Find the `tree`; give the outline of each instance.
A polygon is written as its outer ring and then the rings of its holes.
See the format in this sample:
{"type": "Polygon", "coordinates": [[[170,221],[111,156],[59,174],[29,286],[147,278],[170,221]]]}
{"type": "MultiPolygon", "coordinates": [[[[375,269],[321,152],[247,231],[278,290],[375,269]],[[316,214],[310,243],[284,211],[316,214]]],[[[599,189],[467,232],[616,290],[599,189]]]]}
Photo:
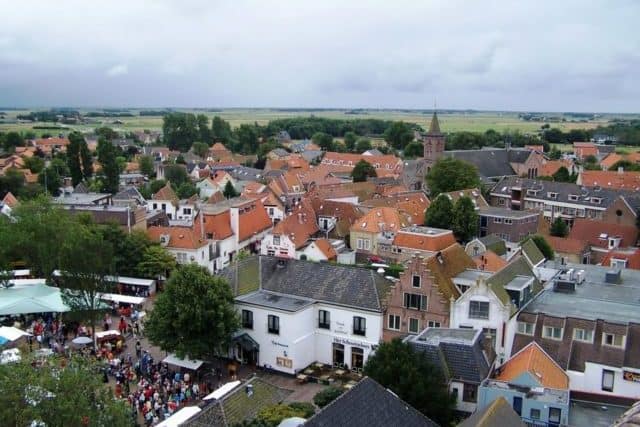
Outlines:
{"type": "Polygon", "coordinates": [[[356,133],[349,131],[344,134],[344,141],[346,149],[350,152],[354,151],[356,144],[358,138],[356,133]]]}
{"type": "Polygon", "coordinates": [[[169,272],[175,268],[176,264],[175,258],[161,246],[155,244],[144,249],[141,260],[137,265],[136,270],[139,275],[146,278],[155,279],[167,277],[169,272]]]}
{"type": "Polygon", "coordinates": [[[115,194],[119,188],[119,183],[120,167],[117,160],[117,152],[114,145],[108,140],[104,138],[99,138],[97,147],[98,159],[102,167],[102,173],[101,171],[104,192],[115,194]]]}
{"type": "Polygon", "coordinates": [[[25,185],[25,177],[23,173],[16,169],[12,168],[5,172],[4,176],[0,176],[0,194],[4,195],[7,192],[11,192],[15,196],[19,196],[22,192],[25,185]]]}
{"type": "Polygon", "coordinates": [[[223,196],[228,199],[233,198],[238,196],[238,194],[235,188],[230,180],[225,184],[225,186],[223,190],[223,196]]]}
{"type": "Polygon", "coordinates": [[[45,164],[44,160],[40,157],[36,156],[31,156],[33,157],[26,157],[23,159],[24,161],[25,168],[29,169],[32,173],[37,174],[41,172],[44,168],[45,164]]]}
{"type": "Polygon", "coordinates": [[[384,132],[384,140],[394,148],[399,150],[403,150],[407,144],[414,140],[414,136],[413,131],[409,124],[401,121],[396,121],[391,124],[384,132]]]}
{"type": "Polygon", "coordinates": [[[96,345],[95,338],[95,327],[102,304],[99,298],[99,293],[108,293],[113,285],[107,280],[108,276],[114,275],[115,271],[113,246],[102,238],[101,234],[96,232],[90,227],[77,224],[69,235],[66,235],[61,247],[60,267],[61,273],[60,286],[62,290],[62,299],[78,317],[85,319],[89,322],[94,338],[94,346],[96,345]]]}
{"type": "Polygon", "coordinates": [[[353,182],[362,182],[366,181],[368,177],[376,177],[376,170],[371,164],[364,160],[360,160],[355,166],[351,173],[351,177],[353,178],[353,182]]]}
{"type": "Polygon", "coordinates": [[[139,167],[142,174],[148,177],[149,177],[153,176],[155,172],[153,158],[152,160],[151,156],[146,155],[142,155],[138,160],[139,167]]]}
{"type": "Polygon", "coordinates": [[[203,142],[194,142],[192,145],[192,149],[193,153],[202,158],[206,158],[208,153],[209,147],[209,145],[203,142]]]}
{"type": "Polygon", "coordinates": [[[62,185],[62,180],[58,172],[57,168],[50,166],[42,171],[38,176],[38,183],[44,187],[46,191],[55,196],[59,194],[60,189],[62,185]]]}
{"type": "Polygon", "coordinates": [[[86,143],[83,136],[78,132],[74,131],[69,134],[68,138],[70,142],[68,146],[66,155],[67,159],[67,163],[71,176],[74,187],[80,183],[83,179],[82,165],[80,156],[81,146],[82,143],[86,143]]]}
{"type": "Polygon", "coordinates": [[[22,146],[24,145],[24,138],[17,132],[11,131],[13,132],[8,132],[5,136],[4,141],[3,148],[7,151],[11,152],[15,150],[15,147],[22,146]]]}
{"type": "Polygon", "coordinates": [[[459,240],[466,242],[477,235],[479,218],[472,200],[466,196],[461,196],[456,202],[453,208],[453,232],[459,240]]]}
{"type": "Polygon", "coordinates": [[[190,113],[178,112],[174,112],[165,115],[163,118],[163,135],[165,144],[172,150],[177,150],[181,152],[186,152],[191,146],[193,142],[199,139],[200,133],[196,116],[190,113]]]}
{"type": "Polygon", "coordinates": [[[187,173],[186,168],[180,165],[166,165],[164,173],[165,180],[170,182],[177,188],[184,183],[190,181],[189,175],[187,173]]]}
{"type": "Polygon", "coordinates": [[[232,333],[239,327],[239,319],[234,307],[233,295],[227,281],[217,276],[212,276],[206,269],[195,264],[188,264],[173,271],[162,293],[158,295],[154,306],[145,324],[145,331],[150,341],[165,351],[174,352],[180,357],[188,357],[194,359],[211,360],[222,349],[226,349],[230,342],[232,333]]]}
{"type": "Polygon", "coordinates": [[[166,180],[162,179],[158,179],[160,180],[155,180],[151,181],[149,185],[151,195],[156,193],[162,188],[166,185],[166,180]]]}
{"type": "Polygon", "coordinates": [[[446,229],[450,229],[452,224],[454,207],[450,198],[445,195],[441,195],[434,199],[428,208],[425,214],[425,225],[432,227],[446,229]]]}
{"type": "Polygon", "coordinates": [[[567,168],[563,166],[562,165],[552,176],[554,181],[561,182],[566,182],[575,183],[576,179],[577,179],[577,175],[574,174],[570,174],[567,168]]]}
{"type": "Polygon", "coordinates": [[[372,148],[371,141],[370,139],[366,138],[359,138],[356,144],[356,152],[361,153],[371,149],[372,148]]]}
{"type": "Polygon", "coordinates": [[[220,141],[224,143],[229,141],[232,137],[232,132],[229,123],[222,119],[218,116],[214,116],[211,127],[213,140],[220,141]]]}
{"type": "Polygon", "coordinates": [[[312,137],[312,142],[317,145],[323,150],[328,151],[332,151],[334,148],[334,144],[333,137],[329,134],[322,132],[315,132],[312,137]]]}
{"type": "Polygon", "coordinates": [[[43,362],[39,362],[24,354],[21,361],[0,365],[0,417],[4,425],[19,426],[126,426],[131,425],[130,411],[124,400],[116,400],[110,387],[101,381],[99,364],[80,356],[73,356],[69,359],[52,355],[43,362]]]}
{"type": "Polygon", "coordinates": [[[243,154],[251,154],[256,152],[258,148],[258,136],[255,130],[255,127],[247,124],[242,124],[237,128],[235,133],[237,140],[236,146],[236,150],[243,154]]]}
{"type": "Polygon", "coordinates": [[[176,193],[177,197],[181,199],[187,199],[191,197],[195,194],[197,194],[197,189],[193,183],[191,182],[184,182],[177,188],[176,193]]]}
{"type": "Polygon", "coordinates": [[[83,176],[85,180],[89,180],[93,175],[93,155],[89,150],[88,146],[86,142],[83,137],[83,141],[80,146],[80,156],[83,176]]]}
{"type": "Polygon", "coordinates": [[[542,253],[547,260],[553,260],[555,256],[554,251],[544,237],[540,235],[532,235],[523,240],[523,244],[526,240],[531,239],[535,243],[538,248],[542,253]]]}
{"type": "Polygon", "coordinates": [[[472,164],[453,158],[446,157],[437,161],[425,177],[430,191],[430,195],[434,197],[443,192],[449,192],[463,189],[476,188],[480,187],[480,182],[476,168],[472,164]]]}
{"type": "Polygon", "coordinates": [[[612,171],[618,171],[619,168],[621,168],[625,171],[640,171],[640,165],[639,165],[628,160],[620,160],[613,165],[607,170],[612,171]]]}
{"type": "Polygon", "coordinates": [[[211,141],[211,130],[209,127],[209,120],[207,116],[203,114],[198,114],[196,118],[199,134],[199,140],[204,142],[208,146],[209,141],[211,141]]]}
{"type": "Polygon", "coordinates": [[[568,235],[569,231],[568,225],[566,223],[562,218],[558,217],[554,221],[551,226],[550,230],[550,234],[553,236],[558,237],[565,237],[568,235]]]}
{"type": "Polygon", "coordinates": [[[451,423],[455,403],[455,399],[449,392],[447,383],[440,369],[432,365],[424,354],[398,339],[381,343],[374,354],[370,356],[364,368],[364,374],[370,377],[399,396],[403,400],[437,423],[444,426],[451,423]]]}
{"type": "Polygon", "coordinates": [[[405,158],[415,158],[422,157],[424,153],[424,147],[422,143],[417,141],[413,141],[408,144],[405,148],[403,153],[405,158]]]}
{"type": "Polygon", "coordinates": [[[343,394],[344,390],[341,388],[334,386],[330,386],[320,391],[313,397],[313,401],[319,408],[323,408],[334,400],[338,397],[343,394]]]}
{"type": "Polygon", "coordinates": [[[110,141],[119,137],[118,133],[112,129],[108,127],[102,127],[95,129],[95,132],[98,137],[99,140],[101,137],[105,139],[110,141]]]}

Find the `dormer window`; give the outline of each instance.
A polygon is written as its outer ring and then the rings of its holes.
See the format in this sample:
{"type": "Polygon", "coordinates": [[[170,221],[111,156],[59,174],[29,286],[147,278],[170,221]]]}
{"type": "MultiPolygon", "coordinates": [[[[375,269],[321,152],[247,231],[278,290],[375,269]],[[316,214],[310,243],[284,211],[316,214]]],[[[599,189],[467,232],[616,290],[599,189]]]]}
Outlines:
{"type": "Polygon", "coordinates": [[[531,195],[536,196],[539,190],[528,189],[527,191],[527,195],[531,195]]]}
{"type": "Polygon", "coordinates": [[[580,196],[576,195],[570,194],[568,197],[569,200],[572,201],[578,201],[579,197],[580,196]]]}
{"type": "Polygon", "coordinates": [[[591,197],[591,202],[595,204],[601,204],[602,200],[602,198],[596,197],[591,197]]]}
{"type": "Polygon", "coordinates": [[[548,198],[556,200],[557,198],[558,193],[554,192],[548,192],[547,195],[548,198]]]}

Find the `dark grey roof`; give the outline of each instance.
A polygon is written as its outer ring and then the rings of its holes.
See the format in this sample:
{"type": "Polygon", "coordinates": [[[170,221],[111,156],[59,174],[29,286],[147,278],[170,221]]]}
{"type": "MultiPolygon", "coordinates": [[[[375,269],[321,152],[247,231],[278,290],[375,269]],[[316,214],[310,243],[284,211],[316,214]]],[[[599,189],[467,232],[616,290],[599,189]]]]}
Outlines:
{"type": "Polygon", "coordinates": [[[491,148],[493,149],[469,150],[459,150],[445,151],[443,156],[452,157],[470,163],[476,167],[480,175],[488,178],[492,177],[511,176],[517,175],[509,163],[524,163],[531,153],[531,150],[517,149],[501,149],[491,148]]]}
{"type": "Polygon", "coordinates": [[[430,362],[441,369],[448,380],[460,380],[465,382],[478,384],[489,376],[490,364],[485,355],[482,346],[482,331],[470,329],[428,328],[419,335],[409,336],[405,340],[417,350],[423,353],[430,362]]]}
{"type": "Polygon", "coordinates": [[[282,148],[276,148],[272,150],[272,153],[278,156],[279,157],[285,157],[289,155],[289,152],[286,150],[282,148]]]}
{"type": "Polygon", "coordinates": [[[356,385],[317,413],[303,425],[307,427],[383,427],[393,426],[414,427],[432,427],[438,425],[402,400],[396,395],[370,378],[366,377],[356,385]]]}
{"type": "Polygon", "coordinates": [[[323,151],[319,150],[306,150],[301,153],[300,153],[304,160],[308,161],[306,162],[311,162],[320,157],[323,155],[323,151]]]}
{"type": "Polygon", "coordinates": [[[292,312],[298,311],[314,303],[314,301],[309,299],[277,294],[275,293],[261,290],[259,291],[237,297],[235,301],[271,308],[292,312]]]}
{"type": "Polygon", "coordinates": [[[424,181],[425,175],[425,164],[424,159],[417,159],[413,160],[405,160],[404,162],[402,174],[401,178],[403,183],[408,187],[412,189],[415,188],[421,188],[424,181]]]}
{"type": "Polygon", "coordinates": [[[525,427],[526,425],[503,396],[501,396],[484,408],[475,412],[468,418],[461,422],[457,427],[525,427]]]}
{"type": "Polygon", "coordinates": [[[234,179],[239,180],[254,181],[260,179],[263,173],[263,170],[244,166],[236,166],[231,169],[227,170],[234,179]]]}
{"type": "Polygon", "coordinates": [[[362,268],[336,265],[297,260],[284,260],[272,257],[261,256],[261,267],[262,289],[274,292],[301,297],[343,305],[378,311],[382,309],[382,303],[392,283],[373,270],[362,268]]]}
{"type": "Polygon", "coordinates": [[[511,192],[513,187],[521,189],[524,193],[524,199],[532,198],[554,202],[562,202],[601,208],[606,208],[612,204],[618,196],[622,195],[627,196],[632,200],[635,194],[627,191],[592,187],[584,187],[576,184],[523,178],[513,177],[506,177],[497,182],[491,190],[492,194],[507,196],[511,196],[511,192]],[[569,195],[574,195],[579,196],[577,201],[573,201],[569,199],[569,195]],[[600,203],[596,203],[592,201],[592,197],[602,199],[600,203]],[[548,193],[558,193],[555,198],[548,197],[548,193]],[[529,194],[527,190],[535,191],[536,193],[529,194]]]}
{"type": "Polygon", "coordinates": [[[145,200],[141,194],[136,187],[129,186],[114,195],[113,198],[114,201],[119,200],[128,201],[132,200],[143,201],[145,200]]]}

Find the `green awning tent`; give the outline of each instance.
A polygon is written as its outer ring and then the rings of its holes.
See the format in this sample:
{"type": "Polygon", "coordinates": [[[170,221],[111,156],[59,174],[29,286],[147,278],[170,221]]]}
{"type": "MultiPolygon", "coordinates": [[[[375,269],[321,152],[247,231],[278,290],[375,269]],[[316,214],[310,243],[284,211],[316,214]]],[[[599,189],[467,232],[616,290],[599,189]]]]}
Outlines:
{"type": "Polygon", "coordinates": [[[63,302],[60,289],[40,284],[27,286],[16,286],[8,288],[0,288],[0,316],[52,312],[65,312],[69,311],[69,307],[63,302]]]}

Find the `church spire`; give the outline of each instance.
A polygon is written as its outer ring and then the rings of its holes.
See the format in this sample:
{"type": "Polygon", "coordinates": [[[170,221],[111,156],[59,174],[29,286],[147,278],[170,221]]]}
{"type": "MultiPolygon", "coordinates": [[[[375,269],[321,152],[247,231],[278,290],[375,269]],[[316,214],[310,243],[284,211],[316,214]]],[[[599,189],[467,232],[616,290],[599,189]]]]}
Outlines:
{"type": "Polygon", "coordinates": [[[437,135],[441,134],[439,123],[437,115],[437,112],[434,110],[428,133],[428,134],[437,135]]]}

